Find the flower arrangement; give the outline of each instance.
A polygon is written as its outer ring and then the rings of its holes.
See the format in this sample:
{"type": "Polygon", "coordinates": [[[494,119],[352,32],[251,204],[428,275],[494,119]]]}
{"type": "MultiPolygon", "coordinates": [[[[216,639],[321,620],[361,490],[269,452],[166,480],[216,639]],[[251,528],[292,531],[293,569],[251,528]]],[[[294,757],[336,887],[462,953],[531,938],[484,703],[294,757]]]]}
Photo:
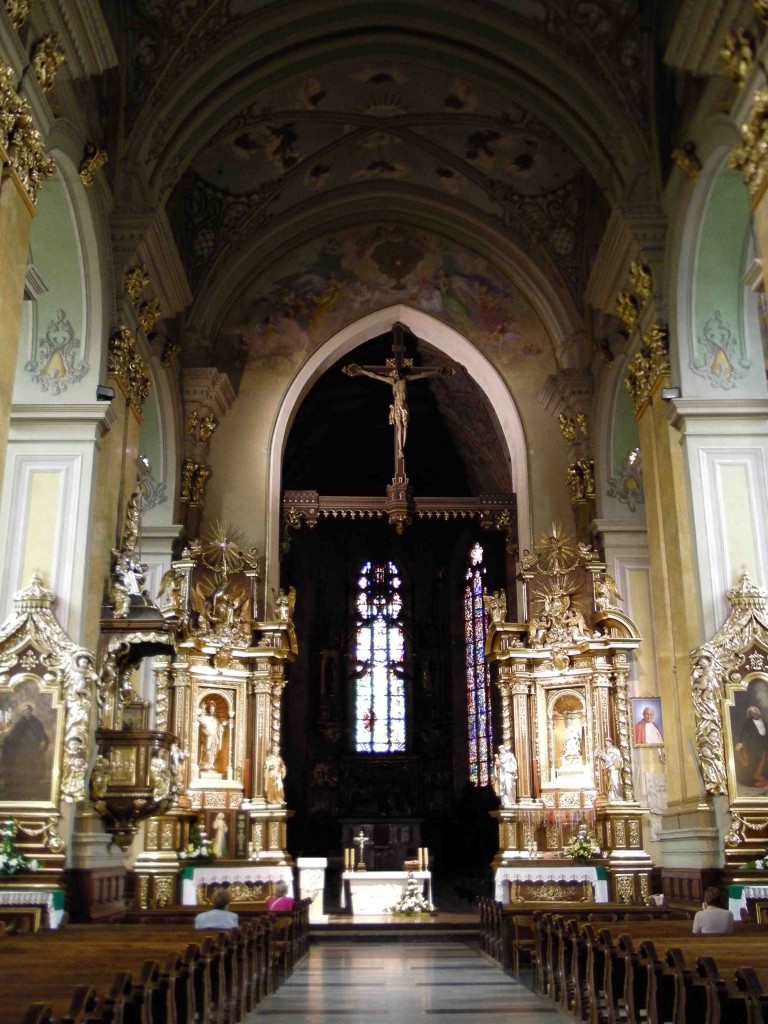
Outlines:
{"type": "Polygon", "coordinates": [[[0,842],[0,876],[14,875],[25,872],[37,871],[40,866],[37,860],[28,858],[15,847],[14,840],[17,830],[16,822],[10,818],[5,821],[0,842]]]}
{"type": "Polygon", "coordinates": [[[745,862],[742,869],[745,870],[768,870],[768,848],[758,858],[745,862]]]}
{"type": "Polygon", "coordinates": [[[191,826],[190,833],[190,840],[179,855],[180,860],[200,862],[206,862],[215,859],[215,854],[213,848],[213,843],[202,825],[196,823],[191,826]]]}
{"type": "Polygon", "coordinates": [[[434,909],[427,899],[422,895],[421,884],[414,876],[413,872],[408,872],[405,891],[399,901],[387,910],[387,912],[412,915],[423,913],[429,913],[434,909]]]}
{"type": "Polygon", "coordinates": [[[600,855],[601,850],[594,835],[588,831],[586,824],[580,825],[577,833],[565,848],[565,855],[580,863],[586,863],[594,857],[600,855]]]}

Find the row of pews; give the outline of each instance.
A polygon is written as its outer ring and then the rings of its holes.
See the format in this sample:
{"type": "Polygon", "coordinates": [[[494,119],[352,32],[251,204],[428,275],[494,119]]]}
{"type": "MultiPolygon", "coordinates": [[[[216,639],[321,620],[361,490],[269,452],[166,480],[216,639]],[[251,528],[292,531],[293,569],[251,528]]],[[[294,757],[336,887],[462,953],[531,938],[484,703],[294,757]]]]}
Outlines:
{"type": "Polygon", "coordinates": [[[192,919],[171,923],[72,925],[52,931],[0,936],[0,1024],[238,1024],[290,974],[309,949],[309,900],[297,901],[292,912],[256,913],[242,919],[239,929],[217,932],[195,931],[192,919]]]}
{"type": "Polygon", "coordinates": [[[646,1021],[650,1024],[768,1024],[768,928],[763,924],[736,922],[734,935],[692,935],[689,915],[662,909],[603,904],[538,907],[481,906],[481,940],[484,951],[506,969],[519,973],[521,963],[531,962],[534,989],[552,1000],[556,1007],[589,1024],[619,1024],[646,1021]]]}

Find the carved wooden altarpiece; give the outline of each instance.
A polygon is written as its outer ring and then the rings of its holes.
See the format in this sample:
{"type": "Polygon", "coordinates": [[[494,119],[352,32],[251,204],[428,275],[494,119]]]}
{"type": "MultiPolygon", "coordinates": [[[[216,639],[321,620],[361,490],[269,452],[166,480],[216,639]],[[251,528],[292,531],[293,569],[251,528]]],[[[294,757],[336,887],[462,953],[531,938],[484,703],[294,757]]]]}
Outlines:
{"type": "MultiPolygon", "coordinates": [[[[77,803],[86,797],[86,776],[92,750],[91,718],[96,696],[95,656],[93,652],[72,642],[53,615],[54,593],[44,588],[39,577],[34,577],[29,587],[14,596],[14,612],[0,629],[0,820],[13,819],[17,827],[14,846],[29,858],[37,860],[41,870],[25,875],[25,889],[60,885],[65,859],[65,839],[59,834],[61,801],[77,803]]],[[[19,885],[19,875],[3,877],[2,885],[19,885]]]]}
{"type": "Polygon", "coordinates": [[[641,901],[650,894],[650,860],[643,848],[641,806],[635,802],[631,766],[630,723],[627,694],[631,652],[639,646],[641,637],[631,620],[618,608],[617,586],[589,545],[574,543],[556,526],[540,539],[535,553],[523,552],[518,578],[522,591],[523,622],[506,622],[506,599],[498,594],[485,598],[491,619],[486,651],[502,699],[502,745],[516,754],[517,770],[515,799],[503,796],[501,809],[493,813],[498,821],[500,847],[493,864],[497,867],[561,851],[582,822],[594,829],[609,871],[614,898],[624,902],[641,901]]]}
{"type": "Polygon", "coordinates": [[[281,698],[286,681],[285,665],[295,659],[297,649],[292,617],[294,592],[274,594],[274,616],[257,621],[260,558],[217,527],[207,537],[190,545],[163,580],[163,613],[175,632],[175,653],[155,658],[156,700],[156,726],[177,737],[176,778],[181,795],[173,812],[146,822],[145,848],[135,864],[139,879],[139,903],[144,907],[170,902],[170,870],[179,870],[179,850],[189,838],[191,822],[202,824],[213,843],[218,863],[252,861],[266,877],[271,866],[284,866],[292,861],[287,851],[286,824],[292,813],[286,806],[283,788],[285,768],[281,755],[281,698]]]}
{"type": "MultiPolygon", "coordinates": [[[[715,796],[724,795],[729,800],[730,824],[723,839],[726,865],[735,870],[746,862],[761,858],[768,846],[768,594],[752,583],[747,572],[743,572],[738,585],[727,593],[732,609],[728,619],[716,635],[691,653],[691,692],[696,721],[696,744],[700,768],[707,792],[715,796]]],[[[755,881],[755,874],[738,879],[743,882],[755,881]]]]}

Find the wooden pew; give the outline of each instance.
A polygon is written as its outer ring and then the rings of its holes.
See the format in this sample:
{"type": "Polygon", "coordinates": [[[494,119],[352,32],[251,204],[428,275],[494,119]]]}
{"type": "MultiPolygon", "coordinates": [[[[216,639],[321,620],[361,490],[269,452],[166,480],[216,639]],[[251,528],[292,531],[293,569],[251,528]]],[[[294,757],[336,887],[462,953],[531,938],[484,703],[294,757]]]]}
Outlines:
{"type": "MultiPolygon", "coordinates": [[[[243,1020],[254,1004],[255,993],[264,993],[263,978],[253,969],[257,935],[251,927],[209,937],[185,927],[92,926],[72,926],[60,931],[5,939],[0,942],[0,973],[3,978],[3,999],[0,1003],[0,1024],[19,1024],[36,993],[50,1005],[50,1020],[66,1022],[79,1012],[71,1010],[74,989],[87,981],[86,988],[92,993],[87,1008],[78,1011],[95,1021],[119,1014],[125,1024],[193,1024],[196,1020],[219,1024],[243,1020]]],[[[37,1005],[33,1013],[46,1018],[46,1013],[37,1005]]]]}

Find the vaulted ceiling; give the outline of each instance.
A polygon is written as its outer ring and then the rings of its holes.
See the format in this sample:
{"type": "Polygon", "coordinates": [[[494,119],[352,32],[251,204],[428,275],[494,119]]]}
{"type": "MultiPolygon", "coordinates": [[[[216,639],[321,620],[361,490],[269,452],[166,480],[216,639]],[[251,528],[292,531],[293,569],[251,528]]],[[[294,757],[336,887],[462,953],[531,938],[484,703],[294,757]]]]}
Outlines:
{"type": "MultiPolygon", "coordinates": [[[[116,37],[122,41],[121,84],[125,160],[117,200],[165,204],[195,300],[187,322],[208,339],[208,352],[182,355],[189,361],[211,358],[236,374],[246,346],[263,343],[265,333],[243,323],[244,308],[255,314],[266,289],[263,276],[303,248],[343,246],[355,232],[379,225],[378,267],[384,266],[390,290],[406,289],[409,267],[430,247],[484,262],[485,292],[492,293],[494,272],[506,277],[531,303],[559,308],[547,330],[555,349],[581,322],[583,291],[593,255],[613,204],[651,198],[654,178],[651,136],[654,65],[650,0],[405,0],[398,2],[319,0],[116,0],[110,6],[116,37]]],[[[327,286],[328,276],[312,285],[317,295],[327,286]]]]}

